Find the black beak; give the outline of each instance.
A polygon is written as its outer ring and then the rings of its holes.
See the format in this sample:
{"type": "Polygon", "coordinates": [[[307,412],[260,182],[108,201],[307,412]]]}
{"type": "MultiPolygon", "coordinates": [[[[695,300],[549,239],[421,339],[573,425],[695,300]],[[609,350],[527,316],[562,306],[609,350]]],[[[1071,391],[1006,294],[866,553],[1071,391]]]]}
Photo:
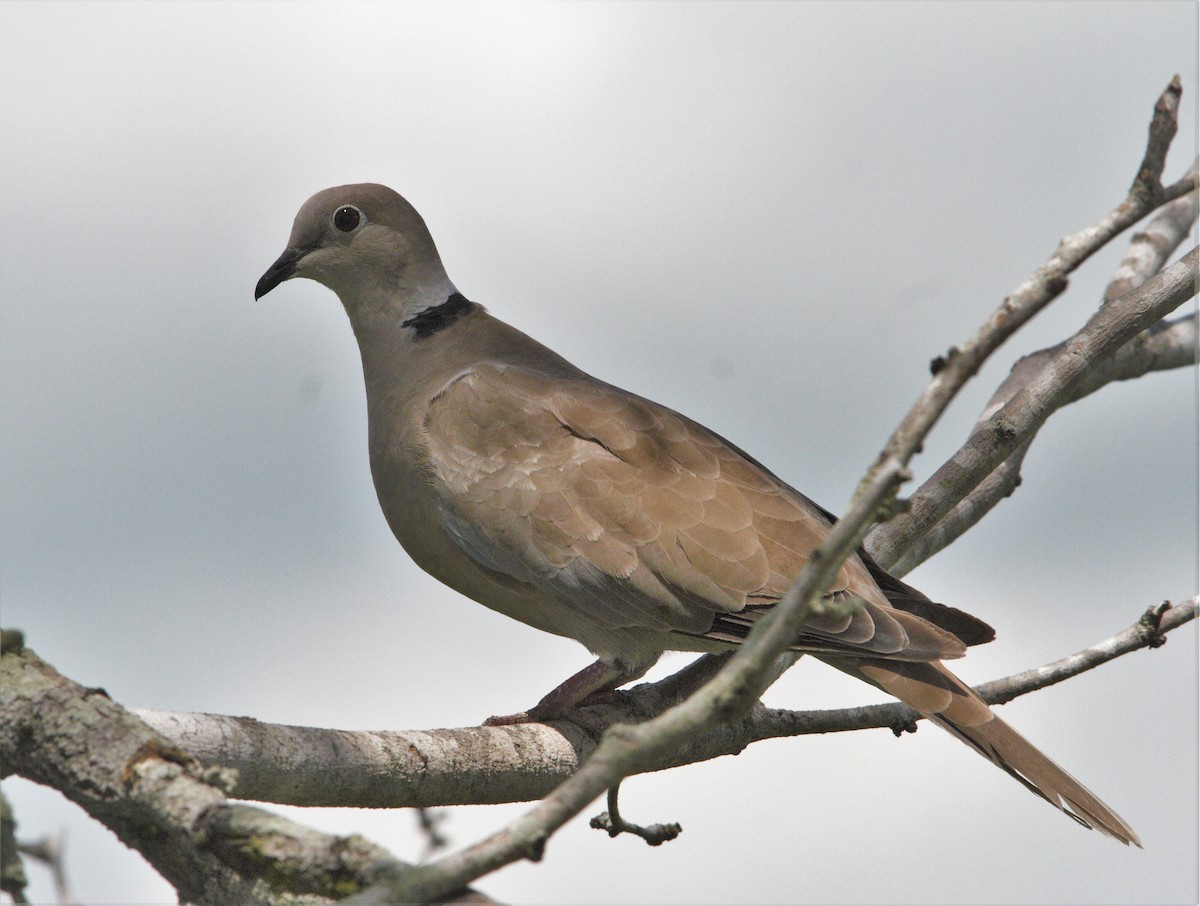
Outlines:
{"type": "Polygon", "coordinates": [[[306,248],[288,248],[283,253],[270,267],[257,283],[254,296],[256,300],[265,295],[281,283],[295,275],[298,263],[304,255],[310,250],[306,248]]]}

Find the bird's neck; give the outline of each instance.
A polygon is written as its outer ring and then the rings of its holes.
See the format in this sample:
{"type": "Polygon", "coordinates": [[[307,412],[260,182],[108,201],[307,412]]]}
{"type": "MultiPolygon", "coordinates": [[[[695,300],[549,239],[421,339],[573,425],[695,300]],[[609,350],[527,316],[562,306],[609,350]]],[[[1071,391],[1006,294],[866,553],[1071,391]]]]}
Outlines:
{"type": "Polygon", "coordinates": [[[395,406],[423,405],[452,377],[483,362],[511,364],[570,376],[580,372],[557,354],[516,329],[492,317],[482,305],[469,300],[447,280],[433,292],[425,292],[418,298],[411,296],[401,302],[398,298],[371,300],[358,297],[353,305],[346,305],[361,353],[369,410],[379,407],[394,411],[395,406]]]}
{"type": "Polygon", "coordinates": [[[350,321],[366,366],[395,356],[401,343],[414,333],[413,326],[439,321],[439,312],[447,314],[452,306],[450,300],[460,295],[450,279],[443,274],[437,278],[396,285],[381,283],[356,286],[343,291],[341,287],[335,287],[350,321]]]}

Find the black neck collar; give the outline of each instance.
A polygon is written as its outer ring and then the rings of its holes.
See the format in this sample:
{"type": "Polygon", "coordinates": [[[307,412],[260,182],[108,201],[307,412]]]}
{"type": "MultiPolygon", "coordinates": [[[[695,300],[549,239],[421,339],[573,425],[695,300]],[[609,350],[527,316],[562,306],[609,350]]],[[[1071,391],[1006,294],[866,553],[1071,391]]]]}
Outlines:
{"type": "Polygon", "coordinates": [[[441,304],[424,309],[402,323],[403,327],[412,327],[417,340],[424,339],[442,330],[472,311],[477,306],[456,291],[441,304]]]}

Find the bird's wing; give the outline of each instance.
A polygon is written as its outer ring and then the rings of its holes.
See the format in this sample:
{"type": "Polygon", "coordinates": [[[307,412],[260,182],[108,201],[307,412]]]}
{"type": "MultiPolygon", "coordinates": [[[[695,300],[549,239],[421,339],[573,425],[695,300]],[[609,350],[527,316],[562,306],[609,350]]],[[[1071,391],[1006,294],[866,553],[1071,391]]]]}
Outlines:
{"type": "MultiPolygon", "coordinates": [[[[463,551],[480,565],[534,586],[570,607],[586,608],[589,617],[615,628],[644,628],[738,643],[757,619],[782,596],[831,525],[824,512],[719,436],[669,409],[584,376],[564,377],[506,364],[479,364],[453,377],[430,402],[424,425],[444,525],[463,551]]],[[[961,656],[963,641],[918,615],[892,608],[862,561],[854,557],[841,567],[829,595],[862,597],[867,606],[850,616],[814,616],[796,646],[798,650],[920,660],[961,656]]]]}

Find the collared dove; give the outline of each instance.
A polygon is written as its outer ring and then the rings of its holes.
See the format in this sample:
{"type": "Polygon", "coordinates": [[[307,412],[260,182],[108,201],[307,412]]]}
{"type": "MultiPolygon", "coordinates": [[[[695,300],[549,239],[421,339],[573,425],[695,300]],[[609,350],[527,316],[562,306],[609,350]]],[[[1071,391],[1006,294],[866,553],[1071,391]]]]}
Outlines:
{"type": "MultiPolygon", "coordinates": [[[[495,724],[569,716],[583,699],[641,677],[666,650],[714,652],[739,644],[753,625],[784,594],[835,518],[731,443],[677,412],[594,378],[460,294],[447,275],[426,225],[409,202],[383,185],[363,184],[326,189],[305,202],[295,220],[287,248],[256,285],[256,299],[292,277],[310,277],[340,297],[361,350],[368,407],[370,466],[381,507],[396,538],[420,567],[461,594],[538,629],[578,640],[599,658],[523,713],[493,720],[495,724]]],[[[940,605],[890,575],[861,551],[843,565],[829,595],[861,597],[864,607],[851,616],[815,616],[793,646],[890,693],[960,739],[1078,822],[1140,847],[1136,833],[1112,810],[1000,719],[975,693],[940,662],[994,637],[990,626],[958,610],[940,605]]]]}

